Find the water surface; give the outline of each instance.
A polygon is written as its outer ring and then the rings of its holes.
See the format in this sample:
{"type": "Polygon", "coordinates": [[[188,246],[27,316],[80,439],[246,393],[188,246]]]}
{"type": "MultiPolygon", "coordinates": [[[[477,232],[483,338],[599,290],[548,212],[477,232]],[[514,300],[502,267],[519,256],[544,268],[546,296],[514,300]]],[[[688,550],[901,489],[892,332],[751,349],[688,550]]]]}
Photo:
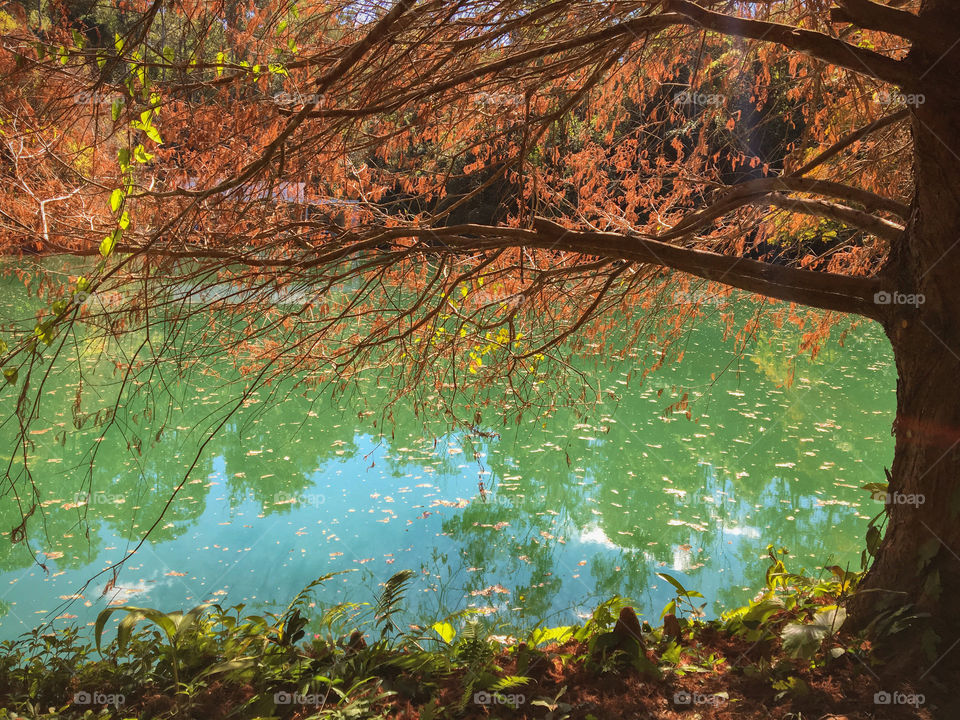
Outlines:
{"type": "MultiPolygon", "coordinates": [[[[762,585],[767,544],[790,549],[793,570],[833,564],[858,568],[866,521],[881,508],[859,486],[882,479],[882,467],[891,461],[895,378],[889,347],[876,324],[860,325],[840,347],[834,340],[814,361],[800,360],[792,384],[787,387],[787,358],[797,350],[799,331],[769,329],[746,355],[736,359],[717,322],[705,321],[692,334],[681,365],[665,367],[640,384],[637,356],[609,364],[576,359],[606,399],[587,415],[562,407],[547,418],[528,417],[484,439],[425,424],[401,403],[382,437],[371,422],[388,389],[368,385],[344,397],[260,390],[205,448],[173,506],[106,593],[107,574],[78,594],[85,579],[118,561],[152,523],[194,459],[205,431],[235,391],[220,387],[217,366],[172,389],[174,399],[159,436],[159,416],[127,422],[101,442],[92,406],[79,431],[75,426],[76,377],[63,370],[32,433],[34,474],[45,512],[28,524],[28,544],[0,543],[0,635],[10,638],[42,622],[88,624],[108,604],[135,604],[172,610],[210,601],[276,611],[318,574],[355,569],[330,581],[317,594],[318,602],[369,600],[378,583],[403,567],[418,571],[410,617],[437,616],[468,606],[507,613],[512,621],[564,623],[615,593],[631,597],[641,612],[654,621],[673,591],[656,573],[669,572],[706,596],[708,616],[742,603],[762,585]],[[690,391],[696,421],[663,414],[675,385],[690,391]],[[35,564],[30,547],[47,568],[35,564]]],[[[0,498],[0,526],[7,531],[19,523],[19,512],[9,492],[0,498]]],[[[79,348],[91,371],[110,378],[112,365],[94,349],[79,348]]],[[[8,308],[8,320],[26,307],[19,300],[8,308]]]]}

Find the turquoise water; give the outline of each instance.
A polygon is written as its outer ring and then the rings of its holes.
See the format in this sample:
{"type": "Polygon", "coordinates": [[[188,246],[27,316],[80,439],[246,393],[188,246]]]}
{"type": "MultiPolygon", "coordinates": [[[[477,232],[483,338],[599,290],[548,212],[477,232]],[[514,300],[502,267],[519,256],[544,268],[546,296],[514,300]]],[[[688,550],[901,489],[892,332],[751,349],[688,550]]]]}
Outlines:
{"type": "MultiPolygon", "coordinates": [[[[95,419],[76,430],[70,408],[77,381],[65,372],[31,435],[33,471],[44,509],[28,522],[28,543],[0,543],[0,636],[12,637],[42,622],[88,624],[109,604],[133,604],[172,610],[210,601],[273,610],[283,607],[298,590],[320,574],[347,569],[316,593],[319,603],[369,600],[380,582],[403,567],[418,571],[408,618],[437,617],[469,605],[525,622],[571,622],[613,593],[633,598],[640,613],[655,620],[673,591],[656,573],[667,572],[706,595],[708,616],[743,602],[762,586],[767,544],[789,548],[794,569],[836,564],[857,569],[867,520],[881,508],[859,486],[881,479],[891,459],[895,377],[889,346],[876,325],[861,325],[839,347],[833,340],[814,362],[802,358],[788,387],[786,362],[797,346],[799,333],[772,330],[739,359],[717,324],[706,320],[692,335],[683,360],[639,381],[638,358],[600,364],[591,359],[575,360],[606,399],[587,413],[561,407],[548,418],[529,417],[489,438],[470,437],[418,419],[401,402],[383,437],[371,422],[387,391],[368,384],[345,396],[257,393],[200,452],[198,464],[160,524],[109,587],[110,572],[83,583],[119,561],[152,523],[196,454],[215,411],[236,393],[209,374],[175,387],[163,431],[155,438],[159,420],[128,425],[99,442],[95,419]],[[680,415],[663,417],[674,385],[689,391],[696,423],[680,415]],[[92,477],[88,473],[93,447],[97,449],[92,477]]],[[[8,490],[0,500],[0,528],[19,524],[19,512],[8,490]]]]}

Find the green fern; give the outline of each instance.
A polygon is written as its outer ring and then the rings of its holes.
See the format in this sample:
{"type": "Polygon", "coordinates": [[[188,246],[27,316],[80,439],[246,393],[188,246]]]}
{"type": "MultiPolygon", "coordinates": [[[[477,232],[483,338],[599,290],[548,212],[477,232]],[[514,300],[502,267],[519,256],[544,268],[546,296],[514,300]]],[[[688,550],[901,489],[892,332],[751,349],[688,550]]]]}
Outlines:
{"type": "Polygon", "coordinates": [[[375,608],[375,619],[377,626],[381,628],[381,637],[385,637],[389,633],[394,631],[398,628],[393,621],[393,617],[400,609],[400,605],[407,590],[415,575],[413,571],[407,569],[396,573],[386,581],[382,593],[378,596],[375,608]]]}
{"type": "Polygon", "coordinates": [[[505,676],[492,685],[489,689],[493,692],[503,692],[518,687],[529,684],[531,682],[531,678],[526,676],[505,676]]]}

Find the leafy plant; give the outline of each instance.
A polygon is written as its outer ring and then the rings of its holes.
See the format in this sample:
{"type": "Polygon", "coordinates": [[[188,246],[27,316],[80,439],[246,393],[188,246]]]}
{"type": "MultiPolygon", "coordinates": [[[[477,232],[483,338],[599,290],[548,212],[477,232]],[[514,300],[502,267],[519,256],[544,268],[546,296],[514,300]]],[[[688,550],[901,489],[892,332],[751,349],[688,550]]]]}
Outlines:
{"type": "Polygon", "coordinates": [[[688,590],[676,579],[666,573],[657,573],[657,575],[671,584],[676,591],[676,598],[667,603],[662,612],[660,617],[662,618],[669,614],[688,614],[690,618],[702,616],[706,603],[703,603],[698,606],[693,603],[693,598],[703,598],[703,595],[697,591],[688,590]]]}

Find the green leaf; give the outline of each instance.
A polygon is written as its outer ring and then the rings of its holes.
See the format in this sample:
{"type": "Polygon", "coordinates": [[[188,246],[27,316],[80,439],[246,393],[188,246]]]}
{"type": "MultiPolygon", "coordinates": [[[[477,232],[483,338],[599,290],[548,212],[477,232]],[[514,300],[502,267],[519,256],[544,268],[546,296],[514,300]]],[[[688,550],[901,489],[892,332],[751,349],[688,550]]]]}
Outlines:
{"type": "Polygon", "coordinates": [[[506,691],[529,684],[532,679],[526,676],[508,675],[498,680],[492,685],[490,686],[490,690],[494,692],[501,692],[506,691]]]}
{"type": "Polygon", "coordinates": [[[781,635],[784,651],[793,657],[798,658],[811,659],[820,647],[824,639],[836,632],[840,628],[846,617],[846,611],[842,608],[835,606],[828,606],[818,611],[810,623],[792,623],[785,626],[781,635]]]}
{"type": "Polygon", "coordinates": [[[120,237],[120,230],[115,230],[108,235],[104,237],[100,244],[99,249],[100,254],[105,258],[110,256],[114,250],[118,240],[120,237]]]}
{"type": "Polygon", "coordinates": [[[251,656],[238,658],[214,664],[200,673],[199,677],[205,677],[211,675],[225,672],[242,671],[254,668],[258,666],[257,658],[251,656]]]}
{"type": "Polygon", "coordinates": [[[141,113],[141,120],[137,121],[131,122],[131,127],[142,131],[152,140],[158,144],[162,144],[162,139],[157,129],[151,122],[149,117],[152,112],[150,109],[141,113]],[[145,115],[147,119],[143,119],[145,115]]]}
{"type": "Polygon", "coordinates": [[[113,121],[117,122],[121,116],[124,103],[122,99],[118,98],[112,102],[111,107],[111,116],[113,121]]]}
{"type": "Polygon", "coordinates": [[[687,591],[681,583],[667,573],[657,573],[657,575],[667,581],[677,590],[679,594],[686,596],[689,595],[702,597],[702,595],[693,595],[687,591]]]}
{"type": "Polygon", "coordinates": [[[45,321],[37,324],[34,329],[36,337],[49,346],[53,342],[54,336],[52,320],[49,319],[45,321]]]}
{"type": "Polygon", "coordinates": [[[118,650],[121,652],[125,649],[136,623],[145,618],[143,614],[132,609],[121,621],[118,626],[117,637],[118,650]]]}
{"type": "Polygon", "coordinates": [[[879,529],[875,526],[872,525],[867,528],[866,541],[867,551],[871,556],[875,556],[879,548],[881,540],[881,535],[879,529]]]}
{"type": "Polygon", "coordinates": [[[121,169],[125,170],[129,167],[130,161],[131,153],[129,148],[121,148],[118,153],[118,159],[121,169]]]}
{"type": "Polygon", "coordinates": [[[82,276],[77,279],[76,286],[77,291],[81,292],[85,292],[89,291],[90,287],[90,283],[88,279],[82,276]]]}
{"type": "Polygon", "coordinates": [[[144,131],[151,140],[152,140],[159,145],[163,144],[163,140],[156,127],[151,125],[144,129],[144,131]]]}
{"type": "Polygon", "coordinates": [[[667,615],[675,613],[676,609],[676,600],[670,600],[664,607],[660,615],[661,619],[667,615]]]}
{"type": "Polygon", "coordinates": [[[741,619],[744,625],[750,629],[755,629],[764,623],[771,615],[784,609],[783,601],[778,598],[771,598],[762,600],[756,604],[751,606],[741,619]]]}
{"type": "Polygon", "coordinates": [[[18,369],[15,367],[11,367],[3,369],[3,375],[7,383],[14,386],[17,382],[18,376],[18,369]]]}
{"type": "Polygon", "coordinates": [[[437,622],[432,625],[431,628],[438,633],[438,634],[445,643],[450,644],[456,636],[456,631],[450,622],[437,622]]]}
{"type": "Polygon", "coordinates": [[[878,482],[872,482],[860,487],[861,489],[866,490],[873,496],[880,495],[885,495],[888,491],[888,483],[878,482]]]}
{"type": "Polygon", "coordinates": [[[124,199],[124,193],[122,189],[118,188],[112,191],[110,199],[110,203],[111,211],[115,213],[120,209],[124,199]]]}
{"type": "Polygon", "coordinates": [[[145,164],[149,162],[155,155],[147,152],[143,145],[137,145],[134,150],[134,158],[138,163],[145,164]]]}
{"type": "Polygon", "coordinates": [[[126,211],[124,211],[121,216],[118,220],[118,225],[121,230],[124,230],[128,228],[130,223],[129,213],[126,211]]]}
{"type": "Polygon", "coordinates": [[[178,640],[185,635],[202,615],[212,607],[219,607],[214,604],[208,603],[204,603],[193,608],[181,617],[177,625],[175,639],[178,640]]]}
{"type": "Polygon", "coordinates": [[[661,655],[661,659],[665,662],[672,664],[677,664],[681,660],[682,648],[676,641],[671,641],[661,655]]]}
{"type": "Polygon", "coordinates": [[[561,626],[552,628],[537,628],[531,633],[530,642],[535,646],[545,643],[554,642],[561,645],[573,636],[576,629],[572,626],[561,626]]]}

